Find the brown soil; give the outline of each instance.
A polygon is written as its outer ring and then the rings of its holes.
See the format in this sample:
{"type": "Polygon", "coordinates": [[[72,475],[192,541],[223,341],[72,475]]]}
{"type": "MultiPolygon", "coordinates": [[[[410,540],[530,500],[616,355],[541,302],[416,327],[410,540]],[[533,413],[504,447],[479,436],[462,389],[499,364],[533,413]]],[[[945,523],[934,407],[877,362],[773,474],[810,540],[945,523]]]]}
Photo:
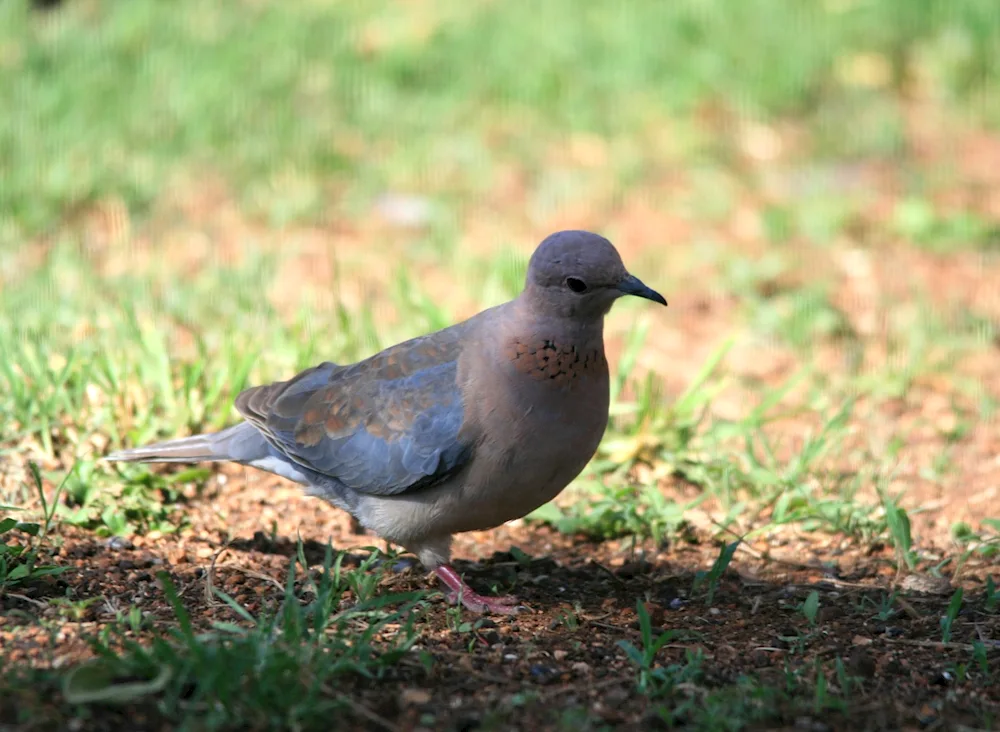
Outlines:
{"type": "MultiPolygon", "coordinates": [[[[844,713],[814,715],[800,707],[777,710],[766,726],[815,729],[877,729],[977,727],[988,714],[1000,714],[1000,689],[957,679],[955,665],[971,665],[971,642],[984,640],[994,670],[1000,658],[1000,614],[985,612],[981,594],[986,574],[995,569],[973,559],[950,581],[936,582],[928,575],[911,575],[896,607],[904,612],[880,622],[876,609],[898,579],[891,551],[880,545],[860,546],[839,539],[782,531],[744,545],[720,583],[712,605],[690,595],[696,571],[709,569],[720,548],[693,540],[660,548],[623,541],[595,544],[562,536],[547,528],[520,523],[490,532],[462,536],[457,543],[458,567],[475,587],[513,589],[531,610],[513,618],[492,617],[471,635],[452,631],[440,596],[418,622],[422,645],[437,661],[429,675],[404,662],[392,683],[355,685],[351,728],[415,729],[428,712],[435,718],[431,729],[474,729],[489,711],[497,712],[502,728],[539,729],[553,725],[562,710],[583,706],[593,718],[622,729],[656,728],[651,703],[636,692],[636,671],[616,644],[622,639],[640,645],[635,601],[642,599],[656,628],[689,631],[689,635],[662,650],[658,664],[682,663],[690,650],[705,653],[706,684],[687,690],[695,697],[749,674],[765,685],[782,687],[785,668],[809,669],[819,662],[835,691],[834,665],[838,657],[860,681],[844,713]],[[942,643],[939,620],[957,586],[965,587],[967,600],[949,643],[942,643]],[[798,607],[813,588],[821,595],[817,624],[812,629],[798,607]],[[508,551],[514,544],[534,559],[523,568],[508,551]],[[512,707],[514,695],[530,691],[539,696],[524,707],[512,707]],[[566,614],[576,615],[577,627],[566,625],[566,614]]],[[[277,606],[297,532],[304,538],[309,562],[321,562],[326,539],[337,549],[373,544],[372,537],[354,535],[344,514],[277,481],[229,469],[187,508],[193,525],[178,535],[138,537],[123,543],[68,529],[55,561],[69,570],[51,583],[0,599],[0,642],[9,663],[62,666],[90,655],[85,640],[114,618],[114,609],[137,605],[160,625],[174,622],[154,572],[168,571],[197,625],[239,620],[227,606],[208,600],[208,583],[225,590],[254,614],[277,606]],[[61,619],[52,605],[40,610],[37,599],[66,595],[78,599],[99,597],[78,620],[61,619]]],[[[0,697],[0,723],[13,724],[16,708],[31,709],[40,729],[80,729],[49,687],[0,697]]],[[[153,707],[99,709],[87,728],[161,729],[153,707]]],[[[381,592],[435,588],[434,581],[417,568],[387,573],[381,592]]]]}

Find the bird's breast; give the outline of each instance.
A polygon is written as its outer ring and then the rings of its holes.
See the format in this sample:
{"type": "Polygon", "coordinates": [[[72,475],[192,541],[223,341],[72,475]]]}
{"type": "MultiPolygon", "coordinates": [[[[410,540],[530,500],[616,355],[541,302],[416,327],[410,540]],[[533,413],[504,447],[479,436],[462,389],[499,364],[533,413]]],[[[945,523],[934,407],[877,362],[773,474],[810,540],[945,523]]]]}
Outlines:
{"type": "Polygon", "coordinates": [[[609,383],[608,365],[601,340],[577,343],[542,337],[534,338],[514,337],[501,342],[501,365],[483,393],[501,414],[498,422],[510,430],[506,436],[512,449],[525,450],[525,442],[540,437],[548,438],[551,430],[569,444],[563,447],[551,444],[549,438],[543,441],[543,451],[593,451],[603,432],[608,419],[609,383]]]}
{"type": "Polygon", "coordinates": [[[553,498],[580,473],[593,456],[604,433],[608,419],[609,385],[607,362],[601,342],[576,345],[545,337],[497,340],[487,368],[481,368],[465,390],[467,416],[477,433],[475,456],[462,481],[462,498],[468,523],[461,530],[493,526],[524,515],[553,498]]]}
{"type": "Polygon", "coordinates": [[[512,337],[504,343],[504,357],[516,374],[560,388],[575,389],[587,386],[587,382],[607,377],[608,367],[602,343],[580,346],[546,338],[526,338],[512,337]]]}

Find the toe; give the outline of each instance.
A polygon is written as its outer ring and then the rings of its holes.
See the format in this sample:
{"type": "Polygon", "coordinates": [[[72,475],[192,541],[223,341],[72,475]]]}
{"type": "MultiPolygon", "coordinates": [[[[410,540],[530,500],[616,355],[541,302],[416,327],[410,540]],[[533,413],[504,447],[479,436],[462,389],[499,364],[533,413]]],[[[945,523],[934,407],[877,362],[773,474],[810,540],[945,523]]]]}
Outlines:
{"type": "Polygon", "coordinates": [[[524,606],[515,603],[508,604],[506,603],[498,603],[494,602],[489,604],[486,610],[494,614],[509,615],[516,615],[528,609],[524,606]]]}
{"type": "Polygon", "coordinates": [[[450,604],[455,605],[461,603],[468,611],[482,614],[487,613],[514,615],[528,608],[519,604],[520,600],[516,596],[486,597],[473,593],[463,593],[460,597],[458,593],[452,591],[445,594],[446,599],[450,604]]]}
{"type": "Polygon", "coordinates": [[[494,598],[490,598],[490,602],[502,605],[516,605],[520,604],[520,598],[511,594],[506,596],[501,596],[494,598]]]}

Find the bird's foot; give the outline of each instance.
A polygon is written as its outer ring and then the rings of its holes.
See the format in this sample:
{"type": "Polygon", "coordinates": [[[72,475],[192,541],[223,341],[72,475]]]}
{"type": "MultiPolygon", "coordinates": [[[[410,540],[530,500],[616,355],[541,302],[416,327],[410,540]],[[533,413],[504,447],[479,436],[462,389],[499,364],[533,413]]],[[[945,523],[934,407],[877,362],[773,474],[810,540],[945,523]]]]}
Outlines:
{"type": "Polygon", "coordinates": [[[493,597],[486,597],[467,590],[458,592],[449,590],[446,596],[449,603],[457,605],[460,601],[469,611],[477,613],[486,613],[514,615],[520,612],[523,608],[518,597],[512,595],[493,597]]]}
{"type": "Polygon", "coordinates": [[[468,610],[478,613],[506,614],[511,615],[516,614],[525,608],[520,605],[520,600],[515,596],[486,597],[477,593],[468,586],[451,566],[443,565],[434,571],[449,588],[446,598],[452,604],[462,603],[468,610]]]}

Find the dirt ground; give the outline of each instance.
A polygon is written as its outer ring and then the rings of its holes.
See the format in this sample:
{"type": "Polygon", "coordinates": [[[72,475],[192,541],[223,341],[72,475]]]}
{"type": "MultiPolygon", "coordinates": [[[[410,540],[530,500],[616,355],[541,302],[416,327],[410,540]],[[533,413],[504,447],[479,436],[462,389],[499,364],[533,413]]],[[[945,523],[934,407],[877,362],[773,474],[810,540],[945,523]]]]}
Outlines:
{"type": "MultiPolygon", "coordinates": [[[[511,710],[514,697],[535,691],[538,697],[497,720],[501,728],[551,728],[561,709],[584,706],[595,720],[623,730],[660,727],[649,700],[636,692],[636,671],[616,645],[620,639],[640,644],[635,600],[642,597],[655,627],[689,632],[661,652],[660,663],[682,662],[690,650],[704,652],[707,686],[729,685],[746,673],[780,688],[786,669],[823,663],[834,689],[833,663],[838,657],[859,681],[846,712],[809,714],[800,707],[776,710],[766,729],[971,729],[1000,713],[1000,684],[986,691],[956,677],[955,665],[970,663],[971,641],[982,639],[994,666],[1000,656],[1000,615],[985,612],[981,595],[986,574],[996,568],[971,560],[952,582],[899,577],[893,568],[892,551],[883,545],[860,546],[837,539],[782,532],[745,543],[723,576],[712,604],[690,595],[696,572],[710,567],[720,548],[692,538],[669,546],[634,546],[630,540],[595,544],[562,536],[547,528],[519,523],[493,531],[459,537],[456,564],[474,586],[512,588],[530,609],[514,618],[491,617],[470,635],[450,629],[441,596],[418,622],[422,645],[436,660],[431,676],[401,663],[395,683],[374,685],[359,681],[350,696],[356,701],[349,729],[417,729],[433,714],[433,729],[476,729],[490,711],[511,710]],[[939,622],[957,585],[966,588],[966,602],[949,643],[942,643],[939,622]],[[875,610],[900,578],[906,586],[895,606],[904,612],[880,622],[875,610]],[[813,628],[798,608],[811,590],[819,591],[820,608],[813,628]],[[509,553],[512,544],[534,558],[526,568],[509,553]]],[[[9,661],[62,666],[90,654],[84,639],[114,617],[114,609],[137,605],[162,624],[174,621],[154,572],[167,570],[198,627],[236,618],[228,606],[206,600],[209,580],[254,613],[278,603],[297,531],[304,538],[309,562],[321,562],[327,537],[338,548],[373,544],[371,537],[353,534],[345,515],[287,484],[229,469],[187,508],[192,525],[180,534],[107,540],[70,530],[54,561],[71,569],[50,583],[1,599],[0,642],[9,661]],[[38,612],[38,599],[65,595],[69,588],[77,598],[102,598],[54,634],[10,611],[38,612]]],[[[64,706],[54,703],[55,688],[39,688],[0,698],[0,726],[13,723],[15,708],[31,709],[41,723],[32,729],[77,729],[64,706]]],[[[98,708],[87,729],[165,729],[152,708],[98,708]]],[[[412,567],[387,574],[381,592],[434,588],[434,579],[412,567]]],[[[685,692],[696,699],[709,689],[693,685],[685,692]]],[[[41,614],[56,616],[50,605],[41,614]]]]}
{"type": "MultiPolygon", "coordinates": [[[[684,663],[691,652],[702,652],[706,677],[682,691],[697,704],[710,699],[714,689],[735,688],[743,676],[754,677],[758,688],[782,688],[790,669],[821,669],[832,695],[838,695],[837,660],[856,681],[842,710],[812,710],[813,689],[777,700],[761,729],[979,729],[1000,719],[1000,684],[984,685],[972,660],[973,641],[983,642],[992,669],[1000,663],[1000,615],[986,611],[983,590],[987,575],[999,576],[995,565],[973,557],[956,572],[951,562],[936,580],[930,571],[937,562],[957,554],[947,531],[954,521],[1000,515],[997,423],[980,424],[953,448],[954,471],[942,484],[920,479],[920,471],[937,450],[934,428],[905,446],[897,479],[905,487],[924,564],[914,576],[897,573],[893,548],[784,526],[756,536],[738,550],[710,605],[691,591],[697,574],[711,567],[721,548],[711,540],[711,506],[696,514],[686,539],[658,547],[626,540],[596,543],[522,521],[488,532],[459,536],[455,548],[458,568],[474,587],[518,593],[530,610],[514,618],[490,617],[470,633],[455,633],[440,594],[417,622],[421,647],[436,660],[430,675],[417,663],[396,666],[390,684],[355,681],[340,729],[555,729],[565,710],[585,709],[592,725],[626,729],[662,729],[655,703],[637,691],[637,671],[617,645],[622,639],[640,645],[636,601],[642,599],[656,629],[684,631],[659,654],[658,664],[684,663]],[[965,589],[965,603],[948,643],[942,642],[941,620],[957,586],[965,589]],[[821,599],[815,627],[809,625],[800,607],[812,589],[821,599]],[[901,588],[893,617],[880,621],[878,612],[894,587],[901,588]],[[513,545],[533,558],[526,567],[509,552],[513,545]]],[[[321,563],[326,540],[338,549],[376,545],[375,537],[353,534],[346,516],[290,484],[256,472],[227,467],[180,507],[191,525],[179,533],[108,540],[64,525],[55,563],[68,569],[58,578],[0,598],[0,643],[9,666],[65,667],[92,654],[86,640],[133,604],[164,628],[176,623],[155,573],[168,572],[198,627],[236,619],[230,608],[209,597],[210,582],[255,614],[278,605],[297,534],[304,538],[310,562],[321,563]],[[65,596],[99,599],[71,618],[44,599],[65,596]]],[[[0,730],[13,728],[19,710],[40,721],[30,729],[169,729],[153,706],[93,707],[89,721],[76,720],[52,681],[0,696],[0,730]]],[[[869,432],[891,431],[892,425],[946,420],[951,402],[926,382],[898,403],[887,402],[863,428],[869,432]]],[[[725,314],[681,305],[673,326],[705,352],[725,314]]],[[[795,364],[772,350],[741,356],[770,383],[788,377],[795,364]]],[[[380,592],[437,588],[436,579],[413,566],[386,575],[380,592]]],[[[700,361],[688,353],[667,380],[679,389],[700,361]]],[[[969,367],[995,388],[995,354],[969,367]]],[[[973,270],[976,284],[966,294],[982,292],[985,272],[953,264],[947,282],[973,270]]],[[[671,478],[662,485],[668,498],[691,499],[692,489],[671,478]]],[[[662,355],[675,347],[666,339],[651,344],[662,355]]]]}

